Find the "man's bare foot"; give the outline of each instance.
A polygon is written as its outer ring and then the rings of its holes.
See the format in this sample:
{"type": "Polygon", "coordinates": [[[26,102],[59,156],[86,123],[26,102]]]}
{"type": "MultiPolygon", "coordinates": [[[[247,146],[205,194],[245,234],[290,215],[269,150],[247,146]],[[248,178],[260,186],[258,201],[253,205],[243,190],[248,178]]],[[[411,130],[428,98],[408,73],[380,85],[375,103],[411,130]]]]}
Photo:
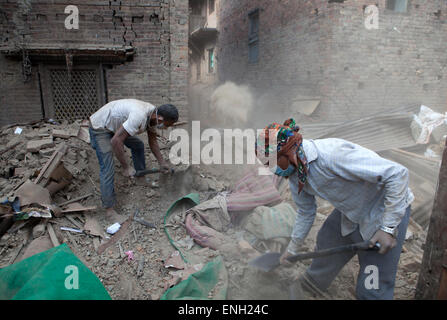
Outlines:
{"type": "Polygon", "coordinates": [[[119,214],[112,208],[107,208],[106,211],[106,219],[112,224],[117,222],[121,224],[128,218],[124,216],[119,214]]]}

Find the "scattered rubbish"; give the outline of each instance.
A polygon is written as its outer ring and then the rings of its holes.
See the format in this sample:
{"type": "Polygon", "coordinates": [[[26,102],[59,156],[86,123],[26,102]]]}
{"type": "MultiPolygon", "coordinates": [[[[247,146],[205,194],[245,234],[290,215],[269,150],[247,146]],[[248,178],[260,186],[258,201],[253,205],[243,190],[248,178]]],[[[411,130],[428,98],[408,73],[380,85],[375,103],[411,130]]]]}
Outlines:
{"type": "Polygon", "coordinates": [[[145,220],[138,217],[139,213],[139,210],[137,209],[134,214],[133,219],[133,221],[135,221],[141,224],[151,228],[156,228],[156,226],[152,223],[145,221],[145,220]]]}
{"type": "Polygon", "coordinates": [[[46,224],[44,223],[40,223],[36,225],[35,225],[32,230],[32,235],[33,239],[39,238],[40,237],[45,234],[46,230],[46,224]]]}
{"type": "Polygon", "coordinates": [[[27,206],[33,204],[39,204],[43,206],[48,206],[52,204],[51,197],[49,191],[45,188],[30,181],[32,180],[28,180],[23,184],[15,191],[14,196],[19,198],[20,202],[20,206],[27,206]]]}
{"type": "Polygon", "coordinates": [[[48,223],[47,226],[47,230],[50,237],[52,243],[54,247],[56,247],[60,245],[59,241],[51,224],[52,223],[48,223]]]}
{"type": "Polygon", "coordinates": [[[122,259],[125,258],[126,255],[125,254],[120,241],[118,241],[118,246],[120,254],[120,258],[122,259]]]}
{"type": "Polygon", "coordinates": [[[134,260],[134,255],[133,251],[126,251],[125,254],[128,258],[128,260],[129,262],[133,260],[134,260]]]}
{"type": "Polygon", "coordinates": [[[95,206],[86,207],[81,204],[77,202],[75,202],[67,205],[66,206],[63,210],[62,208],[62,213],[66,213],[77,212],[88,211],[95,210],[98,208],[95,206]]]}
{"type": "Polygon", "coordinates": [[[44,209],[36,207],[27,207],[29,208],[22,209],[20,213],[17,213],[17,218],[18,220],[27,219],[32,217],[37,218],[44,218],[48,219],[53,217],[49,209],[44,209]]]}
{"type": "Polygon", "coordinates": [[[90,193],[85,195],[84,195],[67,201],[59,204],[58,206],[61,207],[65,206],[72,203],[77,202],[93,195],[94,194],[90,193]]]}
{"type": "Polygon", "coordinates": [[[72,217],[67,215],[67,216],[64,217],[71,222],[74,226],[81,230],[83,229],[83,225],[80,222],[76,221],[76,219],[72,217]]]}
{"type": "Polygon", "coordinates": [[[145,258],[146,257],[142,256],[139,261],[138,266],[137,273],[137,277],[141,277],[143,275],[144,269],[145,258]]]}
{"type": "Polygon", "coordinates": [[[97,254],[102,254],[105,250],[117,242],[127,231],[132,220],[128,219],[121,225],[121,228],[106,242],[100,245],[97,251],[99,253],[97,254]]]}
{"type": "Polygon", "coordinates": [[[121,225],[118,223],[114,223],[114,224],[108,227],[106,231],[106,232],[110,234],[114,234],[120,229],[121,225]]]}
{"type": "Polygon", "coordinates": [[[166,261],[164,265],[165,269],[166,268],[185,269],[185,264],[181,256],[179,251],[174,251],[171,255],[166,261]]]}
{"type": "Polygon", "coordinates": [[[22,133],[23,129],[19,127],[15,127],[17,128],[15,129],[14,134],[19,135],[22,133]]]}
{"type": "Polygon", "coordinates": [[[21,261],[36,254],[43,252],[54,247],[53,246],[50,237],[46,234],[43,235],[31,241],[24,251],[22,256],[20,257],[20,261],[21,261]]]}
{"type": "Polygon", "coordinates": [[[28,141],[26,148],[27,151],[33,153],[39,152],[39,150],[49,148],[54,146],[54,144],[53,139],[44,139],[40,140],[34,140],[28,141]]]}
{"type": "Polygon", "coordinates": [[[77,132],[76,134],[72,134],[74,133],[67,130],[63,130],[53,129],[52,135],[56,138],[69,139],[69,138],[77,135],[77,132]]]}
{"type": "Polygon", "coordinates": [[[157,182],[153,181],[151,184],[151,187],[154,188],[159,188],[159,184],[157,182]]]}
{"type": "Polygon", "coordinates": [[[411,124],[411,128],[413,136],[415,140],[418,144],[425,144],[429,143],[431,132],[437,127],[447,123],[447,113],[443,115],[434,111],[426,106],[422,105],[418,115],[414,115],[413,120],[411,124]]]}
{"type": "Polygon", "coordinates": [[[61,144],[46,163],[42,170],[40,172],[39,176],[36,178],[34,182],[44,187],[46,187],[50,182],[52,174],[57,170],[67,150],[67,148],[66,144],[61,144]]]}
{"type": "Polygon", "coordinates": [[[104,238],[104,235],[103,230],[98,221],[98,220],[90,215],[86,215],[86,220],[83,228],[85,232],[93,236],[104,238]]]}
{"type": "Polygon", "coordinates": [[[186,237],[177,241],[176,240],[176,244],[186,249],[187,250],[191,250],[191,249],[194,245],[194,239],[189,236],[186,237]]]}
{"type": "Polygon", "coordinates": [[[82,230],[68,227],[60,227],[61,230],[65,231],[69,231],[77,233],[83,233],[83,231],[82,230]]]}

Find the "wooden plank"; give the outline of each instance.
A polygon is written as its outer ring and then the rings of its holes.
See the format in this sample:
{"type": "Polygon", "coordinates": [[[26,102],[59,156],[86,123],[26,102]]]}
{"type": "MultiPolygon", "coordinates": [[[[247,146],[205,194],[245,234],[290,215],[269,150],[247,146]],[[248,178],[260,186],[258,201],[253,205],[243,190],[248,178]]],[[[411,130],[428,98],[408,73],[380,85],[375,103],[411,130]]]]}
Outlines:
{"type": "Polygon", "coordinates": [[[100,242],[99,238],[95,236],[93,239],[93,243],[95,251],[98,251],[99,245],[100,247],[100,242]]]}
{"type": "Polygon", "coordinates": [[[71,203],[72,203],[82,200],[93,195],[93,193],[89,193],[89,194],[75,198],[68,201],[64,202],[60,204],[57,205],[60,207],[70,204],[71,203]]]}
{"type": "Polygon", "coordinates": [[[121,226],[120,230],[116,231],[118,232],[114,234],[111,239],[101,245],[98,249],[98,254],[102,254],[106,249],[118,242],[119,239],[122,238],[127,231],[128,228],[131,222],[131,220],[129,217],[121,226]]]}
{"type": "Polygon", "coordinates": [[[52,242],[54,247],[59,246],[60,244],[53,228],[50,222],[49,224],[48,222],[47,226],[47,230],[49,234],[51,241],[52,242]]]}
{"type": "Polygon", "coordinates": [[[81,212],[95,210],[98,208],[95,206],[86,207],[82,205],[79,203],[70,203],[66,208],[61,211],[63,213],[77,212],[81,212]]]}
{"type": "Polygon", "coordinates": [[[69,220],[72,224],[78,228],[78,229],[83,230],[83,225],[75,220],[75,219],[69,216],[65,216],[65,218],[69,220]]]}
{"type": "Polygon", "coordinates": [[[47,162],[36,179],[34,183],[39,184],[45,186],[54,170],[58,167],[61,161],[67,150],[67,145],[64,143],[60,145],[60,146],[53,154],[47,162]]]}

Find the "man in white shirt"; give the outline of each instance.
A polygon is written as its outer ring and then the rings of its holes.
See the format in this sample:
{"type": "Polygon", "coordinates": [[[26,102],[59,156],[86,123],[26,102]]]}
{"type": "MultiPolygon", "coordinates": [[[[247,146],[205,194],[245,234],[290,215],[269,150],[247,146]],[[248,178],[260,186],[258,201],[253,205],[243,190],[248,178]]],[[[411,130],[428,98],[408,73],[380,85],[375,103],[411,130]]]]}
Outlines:
{"type": "Polygon", "coordinates": [[[171,126],[178,121],[178,110],[174,105],[168,104],[157,107],[147,102],[134,99],[121,99],[107,103],[90,117],[90,130],[91,145],[96,151],[100,167],[100,184],[102,203],[106,210],[107,217],[112,220],[123,220],[114,209],[116,201],[114,186],[114,167],[113,154],[117,157],[121,164],[123,175],[129,177],[134,176],[136,172],[145,169],[144,144],[136,135],[146,131],[150,148],[157,160],[163,173],[169,172],[169,164],[163,159],[158,145],[155,127],[162,129],[171,126]],[[124,150],[124,145],[130,149],[132,154],[133,167],[127,162],[124,150]]]}

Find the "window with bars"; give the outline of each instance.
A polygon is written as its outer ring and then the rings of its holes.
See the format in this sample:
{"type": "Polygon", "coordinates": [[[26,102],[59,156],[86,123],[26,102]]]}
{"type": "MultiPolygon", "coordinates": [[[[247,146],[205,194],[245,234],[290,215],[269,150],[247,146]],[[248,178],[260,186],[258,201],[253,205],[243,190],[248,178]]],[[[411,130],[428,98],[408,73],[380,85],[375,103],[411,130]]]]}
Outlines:
{"type": "Polygon", "coordinates": [[[88,119],[100,106],[100,100],[98,94],[98,74],[96,69],[81,69],[73,70],[69,73],[66,69],[52,69],[50,68],[48,72],[48,84],[51,91],[52,113],[55,120],[67,120],[70,122],[81,119],[88,119]]]}

